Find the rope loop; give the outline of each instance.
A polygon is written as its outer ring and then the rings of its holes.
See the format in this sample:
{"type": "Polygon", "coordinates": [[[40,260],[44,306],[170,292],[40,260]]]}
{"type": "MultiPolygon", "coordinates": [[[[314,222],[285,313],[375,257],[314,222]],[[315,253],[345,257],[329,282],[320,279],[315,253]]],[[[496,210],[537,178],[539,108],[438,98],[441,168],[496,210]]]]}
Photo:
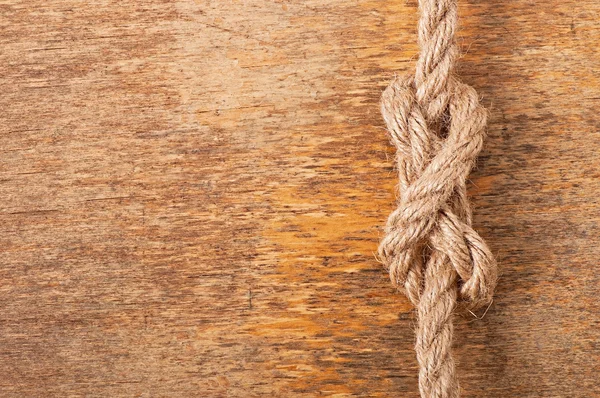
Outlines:
{"type": "Polygon", "coordinates": [[[466,195],[466,179],[483,145],[487,113],[480,104],[475,90],[453,78],[449,79],[445,92],[436,98],[446,97],[443,112],[437,112],[438,119],[432,119],[428,113],[431,103],[418,103],[415,82],[412,76],[395,79],[383,93],[381,105],[384,118],[393,143],[396,147],[400,187],[400,197],[398,207],[389,217],[379,249],[379,255],[389,271],[393,283],[404,290],[414,304],[418,304],[423,288],[423,260],[427,252],[436,251],[444,253],[460,279],[460,298],[467,301],[476,307],[486,304],[491,300],[496,280],[496,263],[486,243],[471,227],[471,211],[466,195]]]}

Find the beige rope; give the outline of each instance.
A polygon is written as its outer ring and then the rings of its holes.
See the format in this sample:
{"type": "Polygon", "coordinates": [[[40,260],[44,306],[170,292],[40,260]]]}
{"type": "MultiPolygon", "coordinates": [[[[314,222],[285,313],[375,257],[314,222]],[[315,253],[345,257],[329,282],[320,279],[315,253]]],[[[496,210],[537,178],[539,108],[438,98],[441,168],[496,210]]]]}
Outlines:
{"type": "Polygon", "coordinates": [[[480,104],[475,90],[457,80],[452,73],[458,53],[455,37],[457,22],[457,0],[419,0],[421,14],[418,28],[420,52],[415,74],[394,80],[384,92],[382,98],[382,113],[397,151],[397,165],[400,183],[400,194],[398,207],[388,218],[384,237],[380,243],[379,255],[389,272],[393,283],[403,290],[417,308],[418,324],[415,350],[420,368],[419,385],[422,397],[436,398],[459,397],[459,388],[451,352],[453,330],[452,315],[458,299],[467,300],[474,308],[490,302],[496,282],[497,274],[496,264],[485,242],[471,227],[472,217],[466,194],[466,179],[483,144],[487,113],[480,104]]]}

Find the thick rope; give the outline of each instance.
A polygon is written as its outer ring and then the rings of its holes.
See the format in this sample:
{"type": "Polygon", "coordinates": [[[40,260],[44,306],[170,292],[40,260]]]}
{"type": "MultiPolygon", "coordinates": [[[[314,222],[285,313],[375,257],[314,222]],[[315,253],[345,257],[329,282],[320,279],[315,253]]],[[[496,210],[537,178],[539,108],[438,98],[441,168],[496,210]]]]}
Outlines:
{"type": "Polygon", "coordinates": [[[466,193],[466,179],[483,145],[487,113],[480,105],[476,91],[453,76],[453,67],[458,54],[455,38],[457,23],[457,0],[419,0],[421,17],[418,25],[420,53],[415,74],[394,80],[383,93],[381,107],[393,143],[396,147],[400,197],[397,209],[390,214],[379,249],[379,256],[389,271],[392,282],[402,290],[417,308],[418,318],[417,336],[415,348],[420,369],[419,384],[422,398],[454,398],[459,396],[459,387],[451,352],[453,330],[452,317],[458,299],[464,300],[477,307],[490,302],[496,282],[497,272],[495,260],[483,239],[471,228],[472,216],[466,193]]]}

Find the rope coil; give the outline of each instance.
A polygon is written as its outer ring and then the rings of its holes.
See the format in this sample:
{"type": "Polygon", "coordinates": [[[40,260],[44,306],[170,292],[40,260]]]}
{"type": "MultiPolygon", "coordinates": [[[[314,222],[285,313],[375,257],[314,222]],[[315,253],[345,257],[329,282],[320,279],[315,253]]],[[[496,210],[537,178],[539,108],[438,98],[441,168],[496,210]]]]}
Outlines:
{"type": "Polygon", "coordinates": [[[396,151],[400,195],[397,209],[390,214],[379,249],[379,256],[389,271],[392,283],[403,291],[417,308],[418,324],[415,350],[419,364],[419,385],[422,397],[447,398],[459,397],[459,387],[451,352],[453,330],[452,315],[458,299],[464,300],[475,308],[490,302],[497,279],[497,266],[488,246],[472,227],[472,215],[466,192],[466,180],[483,145],[487,113],[479,103],[478,95],[473,88],[460,82],[452,73],[458,51],[454,38],[457,24],[457,0],[420,0],[419,42],[420,52],[415,74],[394,80],[382,95],[381,110],[396,151]]]}

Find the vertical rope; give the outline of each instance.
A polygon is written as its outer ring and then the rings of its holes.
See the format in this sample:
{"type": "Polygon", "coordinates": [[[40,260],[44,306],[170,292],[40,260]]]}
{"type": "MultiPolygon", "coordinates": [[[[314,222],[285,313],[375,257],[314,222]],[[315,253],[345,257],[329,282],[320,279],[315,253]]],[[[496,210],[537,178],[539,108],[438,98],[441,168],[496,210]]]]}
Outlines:
{"type": "Polygon", "coordinates": [[[414,75],[395,79],[383,93],[381,106],[382,114],[395,147],[400,191],[398,206],[389,216],[378,254],[389,271],[392,282],[403,291],[417,308],[418,323],[415,349],[419,366],[419,385],[422,398],[453,398],[459,396],[459,386],[451,353],[453,330],[452,315],[458,299],[467,300],[474,308],[490,302],[496,282],[497,272],[495,260],[483,239],[471,228],[472,216],[466,193],[466,179],[483,145],[487,113],[480,105],[475,90],[459,81],[452,75],[458,52],[455,37],[457,25],[457,0],[420,0],[419,40],[420,52],[414,75]]]}

